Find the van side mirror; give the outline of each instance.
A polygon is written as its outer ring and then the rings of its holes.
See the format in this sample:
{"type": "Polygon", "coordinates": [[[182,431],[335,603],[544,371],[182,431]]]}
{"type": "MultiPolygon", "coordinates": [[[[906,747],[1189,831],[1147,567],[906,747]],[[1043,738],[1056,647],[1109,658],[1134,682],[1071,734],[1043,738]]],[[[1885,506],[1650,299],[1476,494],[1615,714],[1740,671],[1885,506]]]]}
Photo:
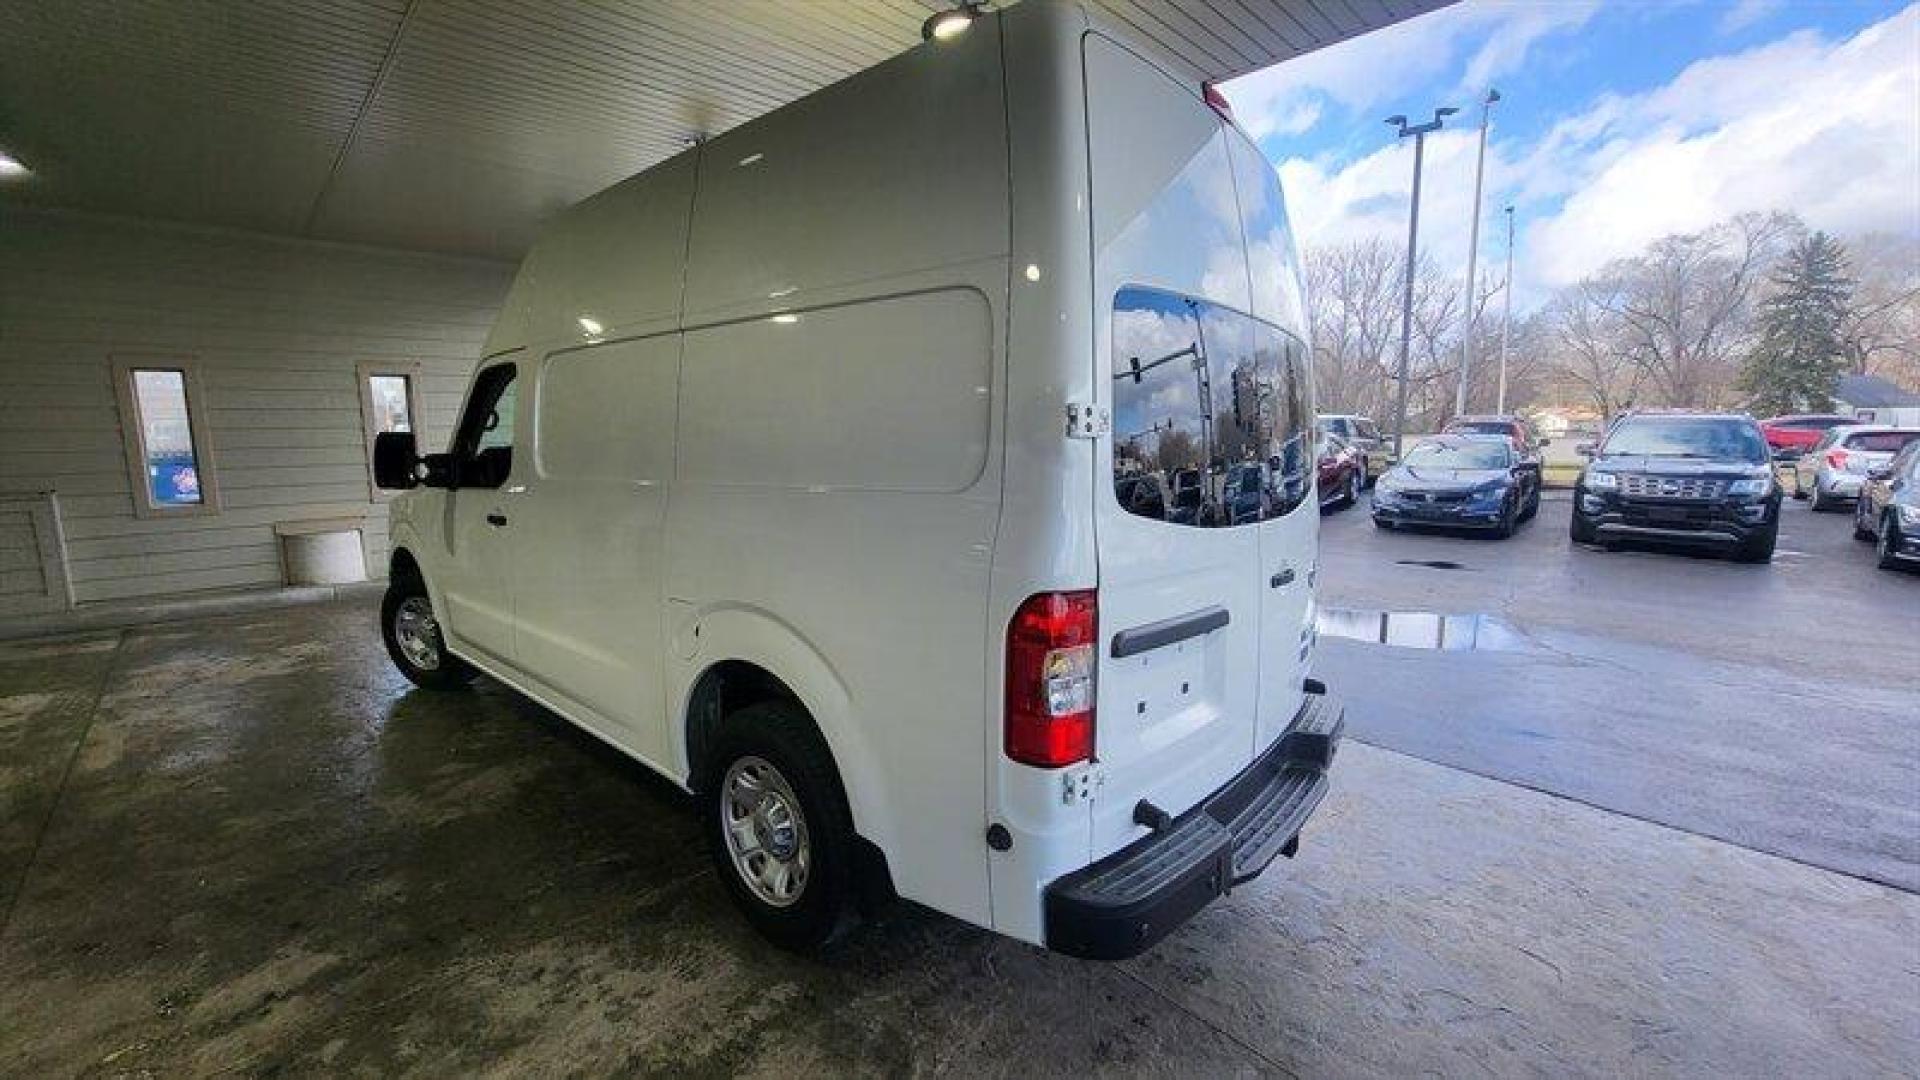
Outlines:
{"type": "Polygon", "coordinates": [[[407,490],[420,486],[455,488],[451,455],[445,454],[418,455],[415,434],[405,431],[379,433],[375,439],[373,455],[375,485],[384,490],[407,490]]]}
{"type": "Polygon", "coordinates": [[[418,468],[419,460],[414,433],[407,431],[391,431],[376,434],[373,450],[373,467],[375,483],[379,488],[387,490],[407,490],[416,487],[419,482],[418,468]]]}

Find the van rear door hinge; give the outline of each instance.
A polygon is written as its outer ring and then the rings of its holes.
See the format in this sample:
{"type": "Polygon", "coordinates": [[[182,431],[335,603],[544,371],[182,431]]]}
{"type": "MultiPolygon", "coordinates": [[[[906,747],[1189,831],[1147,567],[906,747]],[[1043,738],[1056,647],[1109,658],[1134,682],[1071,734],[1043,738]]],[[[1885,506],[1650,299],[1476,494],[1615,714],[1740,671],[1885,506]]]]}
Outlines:
{"type": "Polygon", "coordinates": [[[1106,435],[1111,429],[1110,411],[1105,407],[1081,402],[1069,402],[1066,407],[1068,438],[1094,439],[1106,435]]]}
{"type": "Polygon", "coordinates": [[[1062,803],[1069,806],[1090,801],[1105,784],[1107,777],[1107,769],[1098,763],[1086,762],[1066,769],[1062,774],[1062,803]]]}

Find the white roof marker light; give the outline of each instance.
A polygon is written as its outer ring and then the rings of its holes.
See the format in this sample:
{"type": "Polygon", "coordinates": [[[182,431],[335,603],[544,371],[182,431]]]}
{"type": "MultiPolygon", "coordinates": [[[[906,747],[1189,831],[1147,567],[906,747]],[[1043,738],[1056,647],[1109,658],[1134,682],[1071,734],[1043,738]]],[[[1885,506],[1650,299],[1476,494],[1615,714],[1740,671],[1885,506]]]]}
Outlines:
{"type": "Polygon", "coordinates": [[[926,20],[922,26],[922,36],[924,41],[949,41],[965,33],[971,26],[974,20],[984,14],[985,4],[979,0],[965,0],[951,9],[937,13],[926,20]]]}
{"type": "Polygon", "coordinates": [[[4,150],[0,150],[0,179],[9,179],[29,175],[31,171],[25,164],[4,150]]]}

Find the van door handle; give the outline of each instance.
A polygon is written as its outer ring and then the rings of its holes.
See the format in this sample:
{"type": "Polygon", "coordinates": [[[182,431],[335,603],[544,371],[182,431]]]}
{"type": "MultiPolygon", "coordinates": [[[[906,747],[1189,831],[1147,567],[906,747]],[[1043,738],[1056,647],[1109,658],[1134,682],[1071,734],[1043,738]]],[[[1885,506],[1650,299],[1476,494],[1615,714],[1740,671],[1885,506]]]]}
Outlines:
{"type": "Polygon", "coordinates": [[[1287,568],[1271,576],[1270,587],[1279,588],[1291,584],[1295,579],[1295,571],[1291,568],[1287,568]]]}
{"type": "Polygon", "coordinates": [[[491,512],[486,515],[486,520],[489,525],[496,527],[504,527],[507,523],[507,518],[502,512],[491,512]]]}

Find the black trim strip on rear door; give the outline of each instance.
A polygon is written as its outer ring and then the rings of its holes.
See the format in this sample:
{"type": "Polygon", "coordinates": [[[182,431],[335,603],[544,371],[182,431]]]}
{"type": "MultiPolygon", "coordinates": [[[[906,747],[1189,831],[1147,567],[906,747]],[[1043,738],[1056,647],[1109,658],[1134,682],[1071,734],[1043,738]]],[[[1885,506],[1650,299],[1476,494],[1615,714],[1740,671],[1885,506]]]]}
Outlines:
{"type": "Polygon", "coordinates": [[[1205,634],[1230,624],[1230,614],[1227,609],[1216,605],[1163,620],[1119,631],[1112,637],[1111,656],[1117,660],[1205,634]]]}

